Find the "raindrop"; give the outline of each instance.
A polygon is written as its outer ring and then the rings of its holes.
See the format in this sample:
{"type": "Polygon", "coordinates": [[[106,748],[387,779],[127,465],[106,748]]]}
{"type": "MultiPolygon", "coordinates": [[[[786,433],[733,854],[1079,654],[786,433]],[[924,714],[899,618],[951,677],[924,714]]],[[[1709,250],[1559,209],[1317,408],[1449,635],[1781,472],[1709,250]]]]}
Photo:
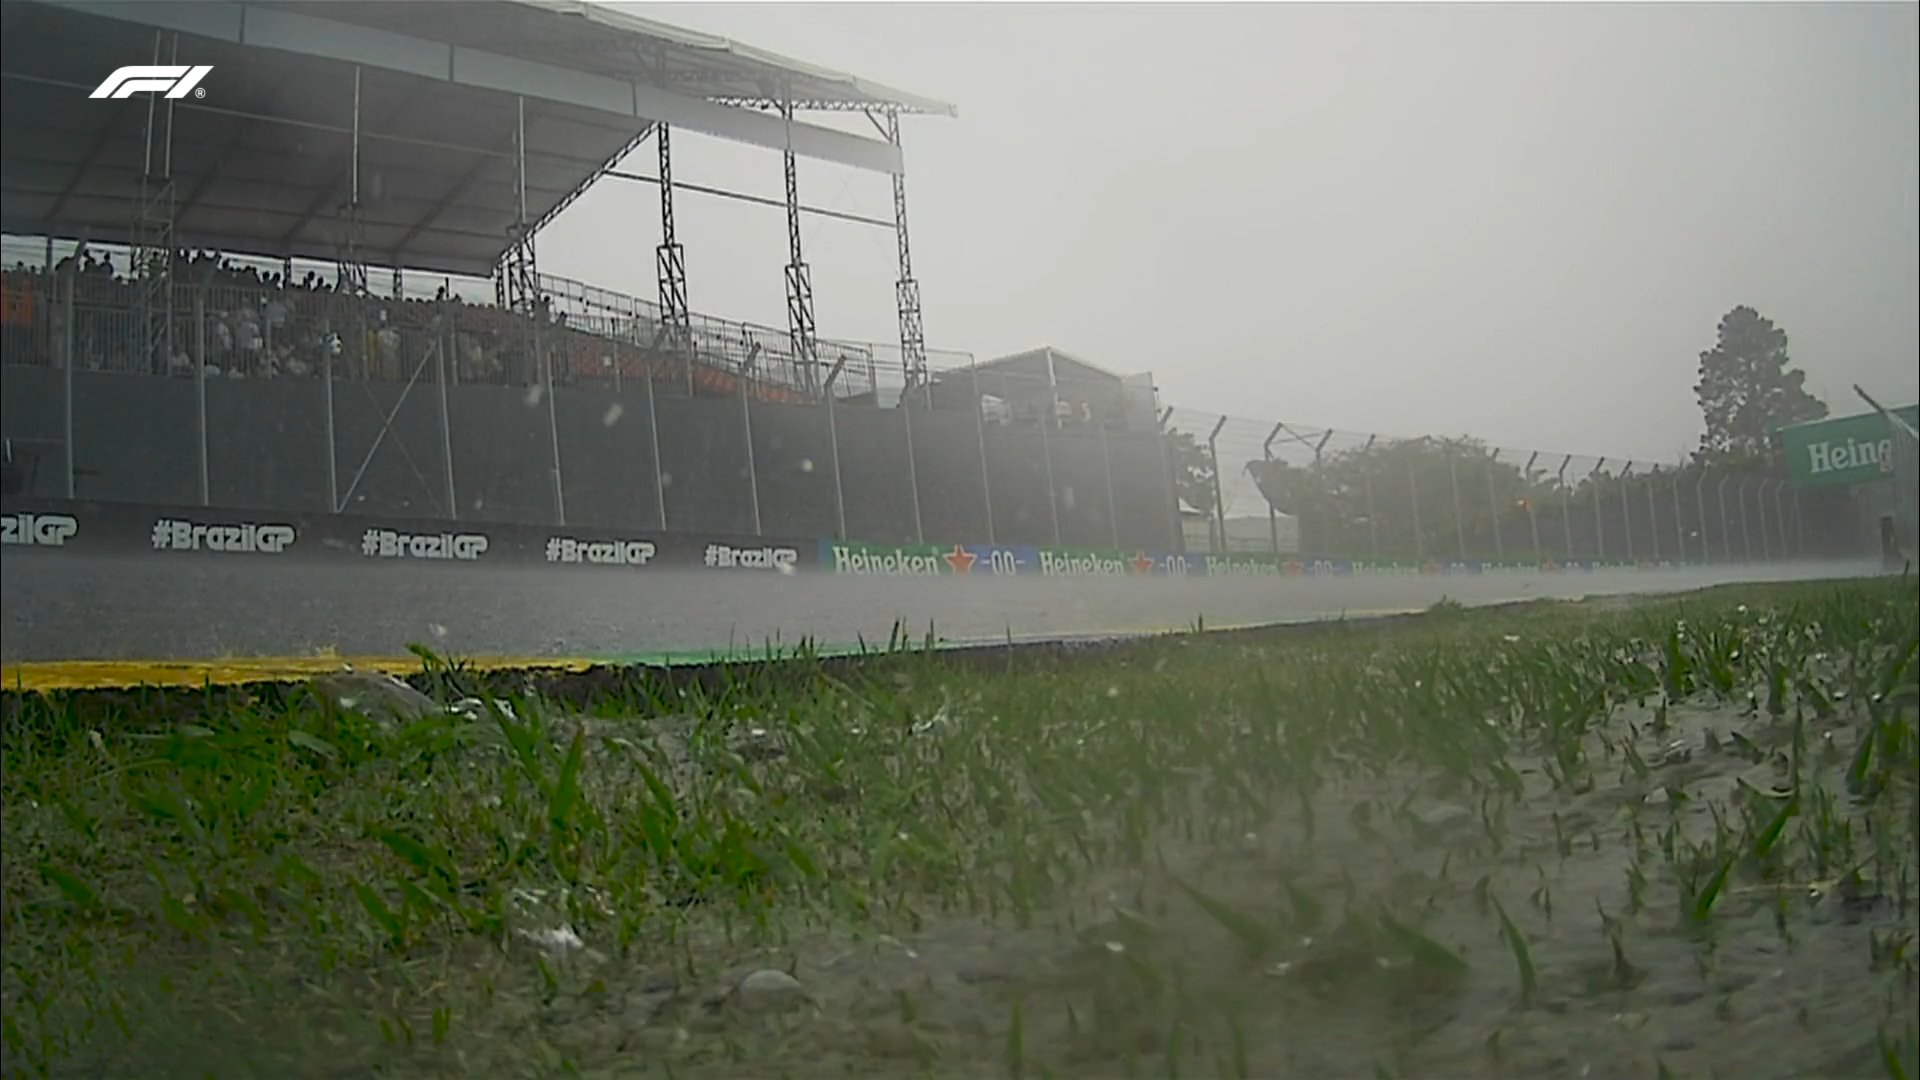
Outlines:
{"type": "Polygon", "coordinates": [[[1074,488],[1070,485],[1063,488],[1061,492],[1061,501],[1063,507],[1070,510],[1074,508],[1076,504],[1076,500],[1074,488]]]}
{"type": "Polygon", "coordinates": [[[609,405],[602,419],[603,426],[611,427],[619,421],[624,411],[624,407],[621,403],[616,401],[609,405]]]}
{"type": "Polygon", "coordinates": [[[446,626],[436,623],[429,623],[428,627],[431,634],[436,638],[444,639],[447,635],[448,631],[446,626]]]}
{"type": "Polygon", "coordinates": [[[811,473],[814,468],[814,464],[810,458],[802,458],[799,462],[799,468],[802,473],[811,473]]]}
{"type": "Polygon", "coordinates": [[[668,487],[672,484],[673,480],[672,474],[668,472],[662,471],[659,475],[659,483],[662,488],[668,487]]]}
{"type": "Polygon", "coordinates": [[[529,407],[539,406],[543,399],[543,388],[541,384],[535,383],[528,387],[523,400],[525,405],[529,407]]]}

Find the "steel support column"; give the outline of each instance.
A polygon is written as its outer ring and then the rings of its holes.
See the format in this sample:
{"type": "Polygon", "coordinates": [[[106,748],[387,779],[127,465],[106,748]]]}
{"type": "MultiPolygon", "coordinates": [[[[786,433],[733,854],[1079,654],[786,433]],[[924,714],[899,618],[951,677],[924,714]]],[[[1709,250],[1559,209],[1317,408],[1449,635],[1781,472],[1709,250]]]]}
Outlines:
{"type": "Polygon", "coordinates": [[[793,362],[800,371],[803,384],[809,391],[816,391],[819,374],[816,369],[817,341],[813,294],[809,267],[804,260],[797,185],[797,159],[791,147],[793,108],[791,102],[782,102],[779,113],[785,122],[788,144],[783,154],[784,189],[788,236],[789,262],[785,268],[785,279],[789,329],[790,352],[793,362]]]}
{"type": "Polygon", "coordinates": [[[442,447],[444,467],[443,484],[449,519],[459,520],[450,424],[449,373],[457,367],[457,354],[458,343],[450,300],[443,298],[435,303],[435,336],[439,354],[437,358],[438,404],[442,429],[442,447]],[[456,363],[448,364],[447,356],[454,352],[456,363]]]}
{"type": "MultiPolygon", "coordinates": [[[[910,249],[903,156],[901,170],[892,175],[892,187],[899,276],[896,283],[896,305],[903,366],[908,387],[924,384],[928,378],[920,288],[913,272],[910,249]]],[[[898,110],[888,110],[887,115],[887,139],[897,150],[902,145],[898,110]]]]}
{"type": "Polygon", "coordinates": [[[759,351],[757,342],[741,366],[739,383],[744,435],[746,444],[752,529],[755,536],[763,535],[763,528],[757,476],[757,461],[754,443],[748,388],[759,351]]]}
{"type": "Polygon", "coordinates": [[[671,352],[686,364],[690,387],[692,375],[692,339],[684,253],[684,247],[678,242],[675,214],[675,200],[670,129],[668,125],[660,124],[655,128],[660,194],[661,243],[656,247],[656,266],[659,310],[671,352]]]}
{"type": "Polygon", "coordinates": [[[836,522],[836,538],[844,542],[848,539],[846,525],[840,451],[839,447],[835,404],[834,383],[843,371],[845,360],[843,355],[834,364],[824,380],[823,393],[826,412],[832,473],[836,522]]]}

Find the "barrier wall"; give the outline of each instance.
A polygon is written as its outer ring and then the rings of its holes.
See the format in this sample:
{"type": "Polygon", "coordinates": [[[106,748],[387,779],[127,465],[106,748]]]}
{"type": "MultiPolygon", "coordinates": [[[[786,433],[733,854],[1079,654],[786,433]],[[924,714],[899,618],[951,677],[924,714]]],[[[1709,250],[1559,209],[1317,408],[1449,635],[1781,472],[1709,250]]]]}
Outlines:
{"type": "Polygon", "coordinates": [[[569,525],[726,535],[848,536],[895,542],[984,537],[1005,543],[1174,548],[1170,490],[1157,434],[985,423],[968,411],[784,403],[729,396],[669,396],[645,379],[609,386],[525,387],[309,377],[191,379],[83,369],[71,373],[71,448],[67,430],[67,372],[51,366],[4,366],[0,426],[11,443],[39,457],[18,470],[21,498],[66,498],[70,450],[74,498],[84,502],[218,507],[311,514],[329,512],[451,522],[569,525]]]}

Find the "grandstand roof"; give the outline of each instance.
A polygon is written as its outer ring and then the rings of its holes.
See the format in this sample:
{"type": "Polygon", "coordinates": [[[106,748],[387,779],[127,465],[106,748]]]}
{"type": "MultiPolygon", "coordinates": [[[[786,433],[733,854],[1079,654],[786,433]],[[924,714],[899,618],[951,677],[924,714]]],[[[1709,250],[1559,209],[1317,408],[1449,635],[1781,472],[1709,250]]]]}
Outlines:
{"type": "MultiPolygon", "coordinates": [[[[954,115],[953,107],[808,64],[575,0],[392,0],[382,3],[323,3],[301,0],[8,0],[0,5],[0,119],[6,150],[0,181],[0,230],[112,241],[130,239],[147,149],[148,98],[100,102],[87,95],[115,67],[154,63],[156,36],[166,43],[158,61],[213,65],[194,97],[175,102],[171,151],[176,244],[279,256],[334,259],[347,239],[343,211],[351,193],[355,76],[359,72],[360,232],[356,242],[366,262],[487,276],[508,246],[515,208],[519,103],[526,103],[528,221],[544,223],[646,137],[656,122],[881,172],[904,168],[899,149],[881,140],[771,115],[763,107],[790,99],[797,109],[881,110],[954,115]]],[[[156,145],[151,173],[167,172],[163,139],[156,145]]]]}

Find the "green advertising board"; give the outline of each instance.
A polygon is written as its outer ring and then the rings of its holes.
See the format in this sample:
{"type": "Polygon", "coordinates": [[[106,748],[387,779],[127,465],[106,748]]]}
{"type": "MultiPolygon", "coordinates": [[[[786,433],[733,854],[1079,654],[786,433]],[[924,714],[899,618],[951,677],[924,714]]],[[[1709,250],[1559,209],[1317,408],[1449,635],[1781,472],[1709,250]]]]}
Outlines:
{"type": "MultiPolygon", "coordinates": [[[[1891,476],[1891,434],[1886,420],[1878,411],[1796,425],[1779,430],[1788,459],[1790,476],[1796,483],[1812,485],[1856,484],[1886,479],[1891,476]]],[[[1914,426],[1920,426],[1920,405],[1890,410],[1914,426]]]]}

